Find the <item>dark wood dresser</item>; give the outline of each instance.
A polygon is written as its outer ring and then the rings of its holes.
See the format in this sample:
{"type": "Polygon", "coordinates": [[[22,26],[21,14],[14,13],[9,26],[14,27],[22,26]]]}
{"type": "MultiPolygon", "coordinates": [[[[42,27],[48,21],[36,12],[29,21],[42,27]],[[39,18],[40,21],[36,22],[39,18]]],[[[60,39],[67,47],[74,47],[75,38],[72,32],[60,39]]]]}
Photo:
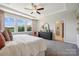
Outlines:
{"type": "Polygon", "coordinates": [[[38,37],[44,38],[45,39],[52,40],[52,35],[53,37],[52,32],[38,32],[38,37]]]}

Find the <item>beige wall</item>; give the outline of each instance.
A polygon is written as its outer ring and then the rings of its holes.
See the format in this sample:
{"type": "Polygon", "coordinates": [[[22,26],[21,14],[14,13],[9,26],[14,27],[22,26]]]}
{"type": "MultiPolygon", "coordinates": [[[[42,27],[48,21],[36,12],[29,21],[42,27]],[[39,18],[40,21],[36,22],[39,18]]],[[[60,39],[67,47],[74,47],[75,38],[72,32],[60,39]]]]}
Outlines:
{"type": "Polygon", "coordinates": [[[0,31],[4,30],[4,20],[3,22],[4,18],[4,11],[0,10],[0,31]]]}
{"type": "Polygon", "coordinates": [[[32,31],[35,32],[37,31],[38,23],[37,24],[38,21],[37,20],[33,20],[32,23],[32,28],[33,26],[32,31]]]}

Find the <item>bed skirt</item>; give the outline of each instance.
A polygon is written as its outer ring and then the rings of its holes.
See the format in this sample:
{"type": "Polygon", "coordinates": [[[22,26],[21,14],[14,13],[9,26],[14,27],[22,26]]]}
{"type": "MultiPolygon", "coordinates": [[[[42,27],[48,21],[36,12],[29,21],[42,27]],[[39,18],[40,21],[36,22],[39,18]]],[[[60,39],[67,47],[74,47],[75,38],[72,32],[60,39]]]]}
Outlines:
{"type": "Polygon", "coordinates": [[[45,56],[45,51],[41,51],[43,52],[39,52],[36,56],[45,56]]]}

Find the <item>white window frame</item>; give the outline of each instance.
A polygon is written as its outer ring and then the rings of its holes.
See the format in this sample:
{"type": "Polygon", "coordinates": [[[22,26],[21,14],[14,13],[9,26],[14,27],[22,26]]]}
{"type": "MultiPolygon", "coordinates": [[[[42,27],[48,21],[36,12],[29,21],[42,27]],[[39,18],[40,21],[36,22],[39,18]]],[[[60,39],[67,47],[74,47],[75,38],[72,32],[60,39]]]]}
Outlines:
{"type": "MultiPolygon", "coordinates": [[[[12,33],[20,33],[29,32],[33,32],[31,31],[27,31],[27,19],[32,21],[33,22],[31,19],[19,17],[13,16],[7,15],[9,16],[5,16],[5,18],[8,17],[10,17],[14,19],[14,32],[12,33]],[[22,32],[18,32],[18,27],[16,21],[18,19],[22,19],[26,20],[26,23],[24,25],[24,31],[22,32]]],[[[5,20],[4,19],[4,21],[5,21],[5,20]]],[[[4,23],[4,25],[5,25],[5,24],[4,23]]],[[[33,24],[32,23],[32,25],[33,25],[33,24]]]]}

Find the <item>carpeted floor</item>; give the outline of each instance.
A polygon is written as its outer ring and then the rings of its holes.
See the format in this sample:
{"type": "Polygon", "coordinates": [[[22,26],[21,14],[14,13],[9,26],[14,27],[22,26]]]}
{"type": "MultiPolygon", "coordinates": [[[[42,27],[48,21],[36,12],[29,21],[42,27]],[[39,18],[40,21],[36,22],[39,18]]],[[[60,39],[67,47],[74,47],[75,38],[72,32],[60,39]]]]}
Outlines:
{"type": "Polygon", "coordinates": [[[56,41],[50,40],[46,40],[47,44],[46,56],[75,56],[79,55],[78,53],[78,49],[76,45],[74,44],[63,42],[56,41]]]}

